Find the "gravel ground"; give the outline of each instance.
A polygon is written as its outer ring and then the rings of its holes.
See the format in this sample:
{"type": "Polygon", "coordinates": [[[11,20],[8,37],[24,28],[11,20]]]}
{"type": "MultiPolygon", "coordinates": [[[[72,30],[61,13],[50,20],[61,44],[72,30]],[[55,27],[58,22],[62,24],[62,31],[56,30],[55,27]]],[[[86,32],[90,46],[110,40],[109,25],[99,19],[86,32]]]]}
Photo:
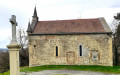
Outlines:
{"type": "Polygon", "coordinates": [[[63,74],[68,75],[120,75],[120,74],[109,74],[98,72],[87,71],[83,71],[69,70],[45,70],[43,71],[36,72],[32,72],[24,73],[22,71],[21,75],[50,75],[59,74],[57,75],[62,74],[65,75],[63,74]]]}

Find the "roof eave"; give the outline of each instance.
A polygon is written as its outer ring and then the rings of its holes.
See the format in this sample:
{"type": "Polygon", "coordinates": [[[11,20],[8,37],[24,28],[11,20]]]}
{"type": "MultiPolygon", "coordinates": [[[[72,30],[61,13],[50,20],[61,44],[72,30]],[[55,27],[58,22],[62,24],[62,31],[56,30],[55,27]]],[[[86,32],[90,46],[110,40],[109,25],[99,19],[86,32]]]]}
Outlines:
{"type": "Polygon", "coordinates": [[[88,32],[86,33],[30,33],[27,35],[77,35],[90,34],[112,34],[112,32],[88,32]]]}

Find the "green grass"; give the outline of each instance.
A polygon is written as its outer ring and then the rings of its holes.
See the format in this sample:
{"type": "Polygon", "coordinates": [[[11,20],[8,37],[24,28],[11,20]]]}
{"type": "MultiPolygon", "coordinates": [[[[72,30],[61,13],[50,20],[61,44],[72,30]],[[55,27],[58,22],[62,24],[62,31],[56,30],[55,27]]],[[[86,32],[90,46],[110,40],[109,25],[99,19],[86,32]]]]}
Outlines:
{"type": "MultiPolygon", "coordinates": [[[[42,66],[30,67],[26,66],[28,67],[23,67],[21,68],[21,72],[33,72],[45,70],[73,70],[86,71],[91,71],[100,72],[109,73],[120,74],[120,66],[112,66],[114,67],[106,66],[93,66],[79,65],[44,65],[42,66]]],[[[5,74],[1,73],[0,75],[9,75],[9,71],[7,72],[3,73],[5,74]]]]}
{"type": "Polygon", "coordinates": [[[43,66],[31,67],[24,69],[21,70],[21,72],[26,72],[27,71],[31,72],[36,71],[49,70],[74,70],[87,71],[94,71],[98,72],[111,73],[116,73],[116,74],[120,73],[120,66],[108,67],[110,66],[91,66],[77,65],[45,65],[43,66]]]}
{"type": "Polygon", "coordinates": [[[8,70],[7,72],[1,73],[0,74],[1,75],[10,75],[10,72],[8,70]]]}

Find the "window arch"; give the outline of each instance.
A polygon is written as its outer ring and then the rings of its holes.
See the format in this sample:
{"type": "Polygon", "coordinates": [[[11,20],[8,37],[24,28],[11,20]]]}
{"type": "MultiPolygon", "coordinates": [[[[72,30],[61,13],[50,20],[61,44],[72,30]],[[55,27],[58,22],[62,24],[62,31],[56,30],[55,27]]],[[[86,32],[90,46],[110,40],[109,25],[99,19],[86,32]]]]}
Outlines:
{"type": "Polygon", "coordinates": [[[56,46],[56,56],[58,56],[58,46],[56,46]]]}
{"type": "Polygon", "coordinates": [[[80,45],[79,48],[79,56],[82,56],[82,45],[80,45]]]}

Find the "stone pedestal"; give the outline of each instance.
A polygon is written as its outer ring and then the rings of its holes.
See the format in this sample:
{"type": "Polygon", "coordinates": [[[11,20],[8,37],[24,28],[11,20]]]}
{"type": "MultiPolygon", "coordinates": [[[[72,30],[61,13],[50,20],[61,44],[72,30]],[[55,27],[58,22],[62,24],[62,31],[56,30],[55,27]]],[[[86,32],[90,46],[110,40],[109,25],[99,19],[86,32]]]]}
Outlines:
{"type": "Polygon", "coordinates": [[[17,44],[9,44],[11,45],[7,45],[8,49],[9,49],[9,53],[10,63],[10,75],[19,75],[20,74],[19,71],[20,73],[19,64],[19,52],[20,46],[17,44]]]}

